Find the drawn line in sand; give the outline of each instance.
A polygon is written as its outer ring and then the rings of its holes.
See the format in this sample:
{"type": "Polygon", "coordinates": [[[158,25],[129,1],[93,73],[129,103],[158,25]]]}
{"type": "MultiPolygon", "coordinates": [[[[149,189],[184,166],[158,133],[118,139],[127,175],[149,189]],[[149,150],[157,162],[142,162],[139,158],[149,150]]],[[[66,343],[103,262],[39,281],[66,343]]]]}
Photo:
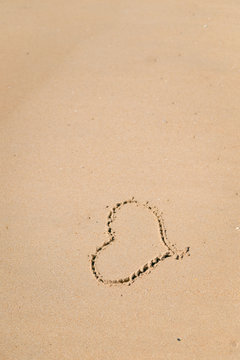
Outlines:
{"type": "Polygon", "coordinates": [[[187,246],[184,250],[177,250],[176,246],[168,241],[167,236],[166,230],[164,226],[162,215],[159,211],[155,206],[150,206],[149,202],[141,203],[134,199],[134,197],[129,200],[117,203],[110,211],[107,220],[107,227],[108,241],[105,241],[101,246],[97,248],[95,253],[90,256],[90,262],[91,270],[94,276],[98,282],[108,285],[114,285],[125,284],[130,285],[136,280],[141,277],[145,274],[149,274],[159,263],[169,257],[173,257],[177,260],[182,259],[186,255],[190,255],[189,251],[191,249],[187,246]],[[164,253],[160,254],[143,265],[137,270],[128,276],[124,278],[114,279],[105,279],[97,269],[96,262],[100,254],[104,249],[111,244],[116,241],[116,234],[112,227],[113,223],[117,219],[117,214],[123,206],[128,204],[132,204],[138,207],[142,207],[146,209],[151,212],[157,221],[161,240],[167,249],[164,253]]]}

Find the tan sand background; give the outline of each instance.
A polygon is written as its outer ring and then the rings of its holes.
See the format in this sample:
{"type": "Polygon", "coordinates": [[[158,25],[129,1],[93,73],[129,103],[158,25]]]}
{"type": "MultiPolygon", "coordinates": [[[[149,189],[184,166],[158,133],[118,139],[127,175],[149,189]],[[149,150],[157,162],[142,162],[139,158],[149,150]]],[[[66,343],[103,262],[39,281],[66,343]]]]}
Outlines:
{"type": "MultiPolygon", "coordinates": [[[[236,0],[183,0],[144,1],[48,0],[2,0],[0,4],[1,120],[1,330],[0,360],[132,360],[216,360],[240,359],[240,266],[240,184],[240,131],[240,3],[236,0]],[[163,212],[169,240],[181,248],[190,246],[191,256],[179,261],[167,258],[150,274],[143,277],[130,286],[107,287],[98,283],[90,271],[88,256],[106,239],[106,218],[110,207],[133,196],[140,201],[148,200],[163,212]]],[[[118,232],[117,241],[103,253],[98,265],[107,276],[128,275],[162,248],[157,231],[153,230],[151,218],[144,211],[131,209],[122,212],[116,225],[118,232]]]]}

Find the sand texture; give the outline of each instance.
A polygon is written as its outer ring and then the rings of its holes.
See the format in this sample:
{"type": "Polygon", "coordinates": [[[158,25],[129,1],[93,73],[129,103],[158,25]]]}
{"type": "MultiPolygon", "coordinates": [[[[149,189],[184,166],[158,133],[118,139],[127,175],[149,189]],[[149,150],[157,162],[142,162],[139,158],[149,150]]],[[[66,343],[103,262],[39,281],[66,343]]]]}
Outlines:
{"type": "Polygon", "coordinates": [[[240,360],[240,43],[240,1],[151,0],[147,1],[51,0],[47,1],[3,0],[0,4],[0,43],[1,185],[0,234],[1,244],[0,287],[1,293],[0,360],[240,360]]]}

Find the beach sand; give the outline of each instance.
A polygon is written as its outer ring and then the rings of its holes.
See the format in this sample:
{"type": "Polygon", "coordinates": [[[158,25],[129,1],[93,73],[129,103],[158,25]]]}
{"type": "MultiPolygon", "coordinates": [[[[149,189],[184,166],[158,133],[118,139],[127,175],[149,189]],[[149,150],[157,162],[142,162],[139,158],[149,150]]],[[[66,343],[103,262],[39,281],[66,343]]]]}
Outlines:
{"type": "Polygon", "coordinates": [[[1,306],[2,310],[0,360],[132,360],[231,360],[240,359],[240,205],[240,134],[239,130],[240,102],[240,6],[237,0],[131,1],[63,0],[39,1],[14,0],[0,2],[1,78],[0,86],[1,116],[1,306]],[[112,285],[103,283],[92,272],[91,257],[108,239],[108,215],[117,204],[133,198],[139,203],[158,208],[164,222],[166,233],[162,234],[154,214],[142,205],[129,202],[120,208],[111,224],[115,239],[97,254],[96,268],[104,279],[122,279],[133,274],[146,263],[168,250],[161,235],[167,236],[167,241],[178,250],[190,249],[183,259],[176,259],[175,252],[129,283],[112,285]]]}

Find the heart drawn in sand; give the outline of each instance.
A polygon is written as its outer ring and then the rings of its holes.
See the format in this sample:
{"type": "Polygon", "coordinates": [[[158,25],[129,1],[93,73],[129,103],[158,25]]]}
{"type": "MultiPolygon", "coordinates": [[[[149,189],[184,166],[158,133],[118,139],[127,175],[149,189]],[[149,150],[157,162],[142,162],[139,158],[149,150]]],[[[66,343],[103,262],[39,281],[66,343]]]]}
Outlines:
{"type": "Polygon", "coordinates": [[[182,259],[185,255],[189,255],[189,247],[186,247],[185,250],[177,250],[174,244],[172,244],[168,241],[166,232],[161,214],[157,208],[149,205],[149,202],[141,203],[134,199],[134,196],[132,199],[117,203],[110,211],[107,220],[107,228],[108,240],[104,242],[101,246],[97,248],[95,253],[91,255],[91,270],[93,274],[97,281],[107,285],[113,285],[126,284],[130,285],[136,280],[141,277],[145,274],[149,274],[160,262],[168,258],[173,256],[177,260],[182,259]],[[126,204],[131,204],[139,207],[139,206],[144,208],[151,212],[155,218],[157,222],[161,241],[166,248],[166,251],[157,255],[156,257],[150,260],[128,276],[124,278],[114,279],[105,279],[97,269],[96,263],[101,251],[111,244],[116,241],[116,233],[113,231],[112,226],[113,222],[116,220],[118,212],[120,211],[123,206],[128,205],[126,204]]]}

